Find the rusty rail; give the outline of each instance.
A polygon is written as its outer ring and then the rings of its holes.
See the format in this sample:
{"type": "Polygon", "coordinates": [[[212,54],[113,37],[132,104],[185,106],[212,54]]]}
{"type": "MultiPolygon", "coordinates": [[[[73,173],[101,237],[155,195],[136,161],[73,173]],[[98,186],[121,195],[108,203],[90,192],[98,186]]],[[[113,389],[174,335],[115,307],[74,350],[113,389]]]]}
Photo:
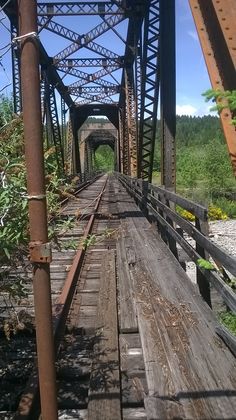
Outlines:
{"type": "MultiPolygon", "coordinates": [[[[73,261],[70,271],[69,271],[61,294],[57,301],[53,306],[52,310],[53,318],[53,333],[55,352],[57,352],[64,333],[67,317],[70,309],[76,284],[76,280],[80,271],[82,265],[86,250],[81,243],[78,249],[73,261]]],[[[29,379],[23,394],[22,394],[15,420],[32,420],[37,419],[40,414],[39,387],[37,369],[36,367],[29,379]]],[[[82,243],[88,237],[92,230],[93,225],[99,205],[106,187],[107,177],[96,200],[93,214],[90,216],[85,229],[82,243]]],[[[83,189],[87,188],[86,184],[83,189]]]]}

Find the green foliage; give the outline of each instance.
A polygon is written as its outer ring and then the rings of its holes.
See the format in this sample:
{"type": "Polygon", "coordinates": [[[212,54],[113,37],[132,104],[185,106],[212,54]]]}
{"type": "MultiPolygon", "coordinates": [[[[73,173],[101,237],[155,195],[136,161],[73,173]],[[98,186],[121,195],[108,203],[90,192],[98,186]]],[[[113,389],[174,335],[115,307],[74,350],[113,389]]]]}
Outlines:
{"type": "MultiPolygon", "coordinates": [[[[213,100],[217,102],[217,103],[213,108],[212,106],[212,110],[216,110],[220,112],[226,108],[229,108],[235,115],[236,109],[236,90],[228,91],[230,90],[224,91],[223,91],[219,89],[215,90],[213,89],[209,89],[202,95],[206,97],[206,101],[213,100]]],[[[235,116],[232,120],[232,124],[236,126],[236,118],[235,116]]]]}
{"type": "Polygon", "coordinates": [[[236,278],[231,278],[227,283],[235,292],[236,289],[236,278]]]}
{"type": "Polygon", "coordinates": [[[7,97],[3,96],[5,95],[0,95],[0,128],[7,125],[8,123],[12,121],[13,115],[13,104],[12,100],[7,97]]]}
{"type": "Polygon", "coordinates": [[[195,221],[195,216],[191,213],[188,211],[184,209],[179,206],[176,206],[176,209],[177,213],[178,213],[185,219],[189,221],[195,221]]]}
{"type": "Polygon", "coordinates": [[[210,205],[208,209],[208,212],[209,220],[227,220],[228,218],[227,214],[219,207],[218,207],[211,205],[210,205]]]}
{"type": "Polygon", "coordinates": [[[217,195],[220,190],[226,190],[232,187],[233,183],[235,186],[235,181],[233,177],[232,170],[226,146],[225,144],[221,144],[218,140],[211,140],[206,146],[205,150],[204,169],[204,173],[208,189],[213,194],[217,195]]]}
{"type": "Polygon", "coordinates": [[[90,246],[95,244],[97,240],[97,236],[93,234],[92,235],[88,235],[87,238],[86,238],[83,240],[82,245],[83,250],[87,249],[90,246]]]}
{"type": "Polygon", "coordinates": [[[209,116],[198,117],[186,116],[177,116],[176,123],[176,133],[177,149],[180,149],[182,147],[189,147],[204,146],[211,139],[215,138],[219,139],[223,144],[224,138],[220,125],[219,117],[207,115],[209,116]]]}
{"type": "Polygon", "coordinates": [[[215,200],[215,206],[219,207],[229,218],[236,218],[236,201],[230,200],[224,197],[222,197],[215,200]]]}
{"type": "Polygon", "coordinates": [[[220,313],[219,313],[218,317],[219,317],[220,322],[224,325],[235,335],[236,335],[236,316],[233,312],[229,311],[224,311],[220,313]]]}
{"type": "MultiPolygon", "coordinates": [[[[0,97],[0,121],[2,125],[0,128],[0,227],[0,264],[11,264],[19,259],[22,260],[22,256],[28,252],[26,246],[29,240],[28,217],[28,208],[26,182],[26,170],[24,156],[23,122],[21,117],[15,117],[12,113],[12,105],[9,99],[0,97]]],[[[49,212],[49,218],[56,215],[60,208],[60,201],[67,195],[71,188],[71,184],[67,183],[65,178],[59,178],[57,174],[57,164],[55,156],[55,149],[51,148],[45,152],[46,191],[47,193],[47,204],[49,212]]]]}
{"type": "Polygon", "coordinates": [[[95,153],[95,169],[100,170],[106,171],[110,171],[114,170],[114,153],[110,146],[104,145],[100,145],[102,146],[99,146],[95,153]]]}
{"type": "Polygon", "coordinates": [[[0,234],[0,248],[1,246],[0,260],[1,264],[6,258],[10,260],[12,254],[20,244],[25,244],[27,239],[28,230],[26,189],[26,176],[25,165],[22,161],[22,155],[24,154],[23,143],[23,136],[22,121],[20,118],[13,120],[12,124],[8,124],[1,130],[0,143],[0,203],[0,223],[1,227],[0,234]]]}
{"type": "Polygon", "coordinates": [[[197,264],[200,268],[204,268],[206,270],[215,270],[215,266],[209,261],[202,258],[200,258],[197,260],[197,264]]]}
{"type": "Polygon", "coordinates": [[[195,150],[192,148],[181,148],[177,153],[177,185],[181,185],[183,187],[187,188],[192,189],[196,188],[198,181],[201,176],[198,175],[202,173],[201,168],[203,160],[199,155],[199,153],[195,153],[195,150]]]}
{"type": "Polygon", "coordinates": [[[70,239],[72,240],[62,241],[60,242],[61,248],[61,249],[68,250],[68,249],[77,250],[78,248],[79,243],[78,240],[70,239]]]}

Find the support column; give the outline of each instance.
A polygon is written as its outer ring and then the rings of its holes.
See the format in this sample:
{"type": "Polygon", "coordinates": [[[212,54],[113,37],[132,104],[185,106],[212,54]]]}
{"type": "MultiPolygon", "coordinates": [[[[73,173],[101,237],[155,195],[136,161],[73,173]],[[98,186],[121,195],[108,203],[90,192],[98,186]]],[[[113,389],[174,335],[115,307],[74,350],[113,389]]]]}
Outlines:
{"type": "MultiPolygon", "coordinates": [[[[22,100],[21,96],[20,75],[20,67],[19,52],[16,44],[12,44],[12,66],[13,88],[13,92],[14,110],[14,114],[18,114],[22,112],[22,100]]],[[[11,24],[11,33],[12,39],[18,36],[18,28],[12,22],[11,24]]]]}
{"type": "Polygon", "coordinates": [[[161,0],[160,5],[160,99],[161,121],[161,157],[162,161],[161,170],[161,183],[168,189],[175,190],[176,184],[176,146],[175,142],[176,128],[176,79],[175,48],[175,0],[161,0]]]}
{"type": "Polygon", "coordinates": [[[51,259],[50,247],[48,243],[47,222],[43,146],[41,114],[40,97],[39,62],[39,50],[36,38],[26,34],[37,33],[37,1],[18,0],[20,36],[24,36],[21,41],[21,77],[25,147],[25,154],[27,173],[27,187],[29,203],[30,249],[30,258],[33,265],[33,282],[35,311],[36,333],[38,365],[42,420],[57,420],[57,406],[56,383],[52,321],[50,274],[49,263],[51,259]]]}
{"type": "Polygon", "coordinates": [[[125,140],[128,144],[129,151],[128,174],[133,177],[137,177],[137,143],[136,120],[136,108],[134,86],[134,82],[133,65],[128,65],[125,70],[125,86],[126,108],[126,119],[125,136],[125,140]]]}

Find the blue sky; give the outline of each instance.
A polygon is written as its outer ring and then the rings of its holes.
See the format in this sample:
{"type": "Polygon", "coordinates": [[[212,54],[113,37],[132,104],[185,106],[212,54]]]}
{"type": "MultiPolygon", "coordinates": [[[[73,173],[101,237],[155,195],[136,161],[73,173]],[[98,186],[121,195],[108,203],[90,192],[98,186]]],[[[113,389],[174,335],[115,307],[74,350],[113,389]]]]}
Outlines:
{"type": "MultiPolygon", "coordinates": [[[[177,114],[181,115],[185,114],[190,115],[204,115],[209,113],[210,104],[205,102],[201,94],[210,87],[210,83],[205,64],[197,34],[188,2],[188,0],[176,0],[176,41],[177,63],[177,114]]],[[[10,84],[3,92],[10,94],[12,90],[11,83],[11,56],[9,50],[0,61],[4,67],[0,66],[0,90],[5,86],[10,84]]],[[[40,35],[41,41],[46,47],[47,52],[54,55],[68,45],[68,41],[65,41],[61,38],[55,38],[53,34],[43,31],[40,35]],[[55,51],[55,44],[60,39],[59,49],[55,51]]],[[[4,14],[0,12],[0,57],[7,49],[3,48],[10,43],[10,35],[8,31],[3,25],[8,26],[8,20],[4,18],[4,14]]],[[[78,31],[78,22],[76,17],[63,18],[57,18],[58,22],[68,27],[72,26],[75,31],[78,31]]],[[[109,40],[106,46],[112,45],[112,50],[119,51],[119,44],[115,35],[109,35],[109,40]],[[117,43],[116,50],[113,46],[117,43]]],[[[88,19],[82,17],[80,23],[79,28],[81,33],[85,33],[90,29],[88,26],[88,19]]],[[[126,24],[124,22],[117,25],[117,30],[122,33],[126,24]]],[[[92,28],[94,24],[93,18],[89,18],[89,24],[92,28]]],[[[102,42],[104,34],[95,41],[102,42]]],[[[92,56],[87,49],[86,57],[92,56]]],[[[71,79],[69,83],[75,82],[77,79],[71,79]]],[[[118,78],[118,72],[113,75],[118,78]]]]}

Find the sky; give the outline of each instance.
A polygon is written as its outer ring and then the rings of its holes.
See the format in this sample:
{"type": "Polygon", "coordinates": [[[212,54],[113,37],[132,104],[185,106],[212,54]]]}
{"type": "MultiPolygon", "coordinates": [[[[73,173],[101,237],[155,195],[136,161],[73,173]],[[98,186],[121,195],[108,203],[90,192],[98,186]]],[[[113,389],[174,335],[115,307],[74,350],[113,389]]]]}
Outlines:
{"type": "MultiPolygon", "coordinates": [[[[202,93],[211,87],[207,71],[201,49],[190,8],[187,0],[176,0],[176,64],[177,74],[176,78],[177,90],[177,101],[176,110],[178,115],[183,115],[202,116],[210,113],[211,104],[206,103],[202,93]]],[[[9,50],[0,60],[0,93],[5,93],[9,95],[12,91],[11,74],[11,55],[9,50]],[[2,90],[6,85],[6,89],[2,90]]],[[[68,45],[68,41],[64,40],[55,36],[47,31],[43,31],[39,36],[49,55],[55,55],[55,46],[59,38],[60,42],[58,52],[68,45]]],[[[2,12],[0,12],[0,57],[9,49],[5,47],[10,43],[10,34],[8,29],[7,31],[8,20],[2,12]]],[[[78,31],[78,21],[76,17],[60,17],[57,21],[63,25],[69,27],[73,27],[74,31],[78,31]]],[[[113,50],[116,43],[116,52],[119,52],[119,44],[116,35],[110,35],[107,42],[106,34],[96,39],[95,42],[102,42],[102,38],[106,39],[107,49],[111,44],[113,50]]],[[[80,33],[85,33],[89,30],[88,25],[88,19],[92,29],[95,23],[91,17],[86,19],[82,17],[79,25],[80,33]]],[[[121,33],[124,31],[126,23],[122,22],[117,26],[117,30],[121,33]]],[[[75,82],[77,79],[71,79],[70,83],[75,82]]],[[[119,71],[117,75],[114,73],[115,78],[119,76],[119,71]]],[[[85,56],[89,57],[89,51],[88,52],[85,56]]]]}

